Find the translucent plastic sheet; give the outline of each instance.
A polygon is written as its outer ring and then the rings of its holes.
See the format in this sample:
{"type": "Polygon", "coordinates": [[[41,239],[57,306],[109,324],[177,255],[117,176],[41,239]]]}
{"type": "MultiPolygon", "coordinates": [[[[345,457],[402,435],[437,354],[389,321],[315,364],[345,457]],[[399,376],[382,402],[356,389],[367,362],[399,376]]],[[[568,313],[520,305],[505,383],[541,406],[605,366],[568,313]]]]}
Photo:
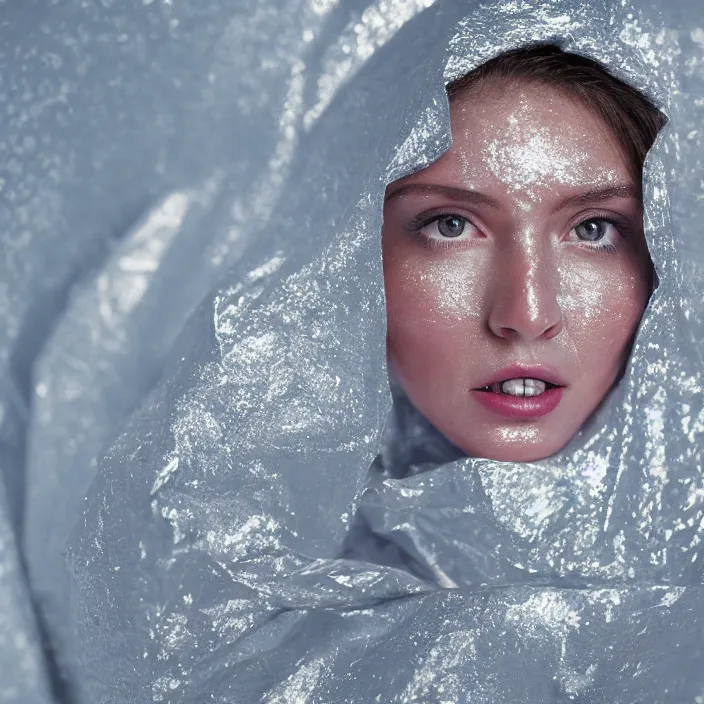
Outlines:
{"type": "Polygon", "coordinates": [[[189,3],[105,2],[44,7],[41,15],[3,9],[6,86],[7,128],[0,289],[0,437],[8,510],[0,510],[0,599],[9,605],[0,621],[0,701],[49,701],[48,686],[20,666],[44,670],[66,701],[107,702],[491,702],[694,702],[704,696],[702,610],[701,340],[701,263],[704,18],[696,0],[675,4],[394,2],[189,3]],[[646,232],[660,283],[644,318],[627,376],[590,424],[561,455],[529,466],[463,459],[417,474],[367,472],[378,451],[391,402],[384,363],[385,327],[379,239],[384,184],[438,157],[449,141],[444,83],[505,49],[546,38],[596,58],[656,100],[670,120],[649,157],[645,177],[646,232]],[[38,641],[41,630],[50,647],[45,657],[38,641]]]}

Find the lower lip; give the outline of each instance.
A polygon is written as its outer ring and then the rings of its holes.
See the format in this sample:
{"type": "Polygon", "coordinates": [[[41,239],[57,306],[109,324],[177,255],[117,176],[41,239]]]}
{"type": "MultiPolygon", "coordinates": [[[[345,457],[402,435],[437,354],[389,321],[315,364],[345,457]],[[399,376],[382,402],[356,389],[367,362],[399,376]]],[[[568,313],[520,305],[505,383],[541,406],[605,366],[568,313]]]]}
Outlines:
{"type": "Polygon", "coordinates": [[[563,387],[554,387],[537,396],[527,397],[513,396],[506,394],[473,390],[472,392],[476,399],[489,410],[512,420],[528,420],[540,418],[552,412],[559,404],[562,398],[563,387]]]}

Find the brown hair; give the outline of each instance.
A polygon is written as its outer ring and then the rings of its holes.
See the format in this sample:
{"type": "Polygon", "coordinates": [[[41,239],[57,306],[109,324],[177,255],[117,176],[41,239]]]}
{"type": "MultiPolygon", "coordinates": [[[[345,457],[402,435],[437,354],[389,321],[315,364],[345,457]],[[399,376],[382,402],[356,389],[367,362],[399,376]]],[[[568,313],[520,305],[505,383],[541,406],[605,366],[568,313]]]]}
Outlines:
{"type": "Polygon", "coordinates": [[[497,80],[506,81],[533,81],[555,88],[576,99],[601,118],[615,136],[635,177],[640,181],[644,160],[656,137],[666,120],[664,116],[649,98],[613,75],[598,62],[577,54],[565,52],[556,44],[536,44],[506,52],[488,61],[469,73],[449,84],[447,89],[450,102],[466,92],[477,89],[497,80]]]}

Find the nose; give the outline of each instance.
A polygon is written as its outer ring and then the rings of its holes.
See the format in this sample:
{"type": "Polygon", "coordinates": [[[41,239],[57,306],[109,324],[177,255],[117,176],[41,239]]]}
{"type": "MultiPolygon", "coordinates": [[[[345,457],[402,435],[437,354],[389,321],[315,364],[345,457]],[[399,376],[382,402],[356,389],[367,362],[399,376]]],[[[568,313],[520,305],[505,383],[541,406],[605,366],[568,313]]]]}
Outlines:
{"type": "Polygon", "coordinates": [[[562,311],[558,301],[559,282],[557,268],[548,253],[539,253],[531,248],[522,252],[520,247],[513,247],[503,252],[497,267],[497,273],[491,292],[488,326],[493,334],[502,339],[546,340],[555,337],[562,330],[563,322],[562,311]]]}

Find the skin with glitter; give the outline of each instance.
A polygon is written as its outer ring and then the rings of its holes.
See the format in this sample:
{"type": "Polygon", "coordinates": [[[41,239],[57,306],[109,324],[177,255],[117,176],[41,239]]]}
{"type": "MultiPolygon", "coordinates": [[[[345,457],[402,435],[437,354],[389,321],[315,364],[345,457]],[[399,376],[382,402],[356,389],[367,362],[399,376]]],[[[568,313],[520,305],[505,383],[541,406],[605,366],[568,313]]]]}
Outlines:
{"type": "Polygon", "coordinates": [[[551,86],[526,81],[481,87],[455,99],[451,106],[452,146],[440,159],[427,168],[388,186],[384,214],[383,250],[388,322],[388,352],[391,369],[414,404],[440,431],[471,456],[510,461],[534,461],[552,455],[567,444],[608,393],[621,374],[650,292],[651,266],[643,231],[640,189],[614,135],[594,112],[551,86]],[[504,393],[518,389],[530,398],[504,393]]]}

